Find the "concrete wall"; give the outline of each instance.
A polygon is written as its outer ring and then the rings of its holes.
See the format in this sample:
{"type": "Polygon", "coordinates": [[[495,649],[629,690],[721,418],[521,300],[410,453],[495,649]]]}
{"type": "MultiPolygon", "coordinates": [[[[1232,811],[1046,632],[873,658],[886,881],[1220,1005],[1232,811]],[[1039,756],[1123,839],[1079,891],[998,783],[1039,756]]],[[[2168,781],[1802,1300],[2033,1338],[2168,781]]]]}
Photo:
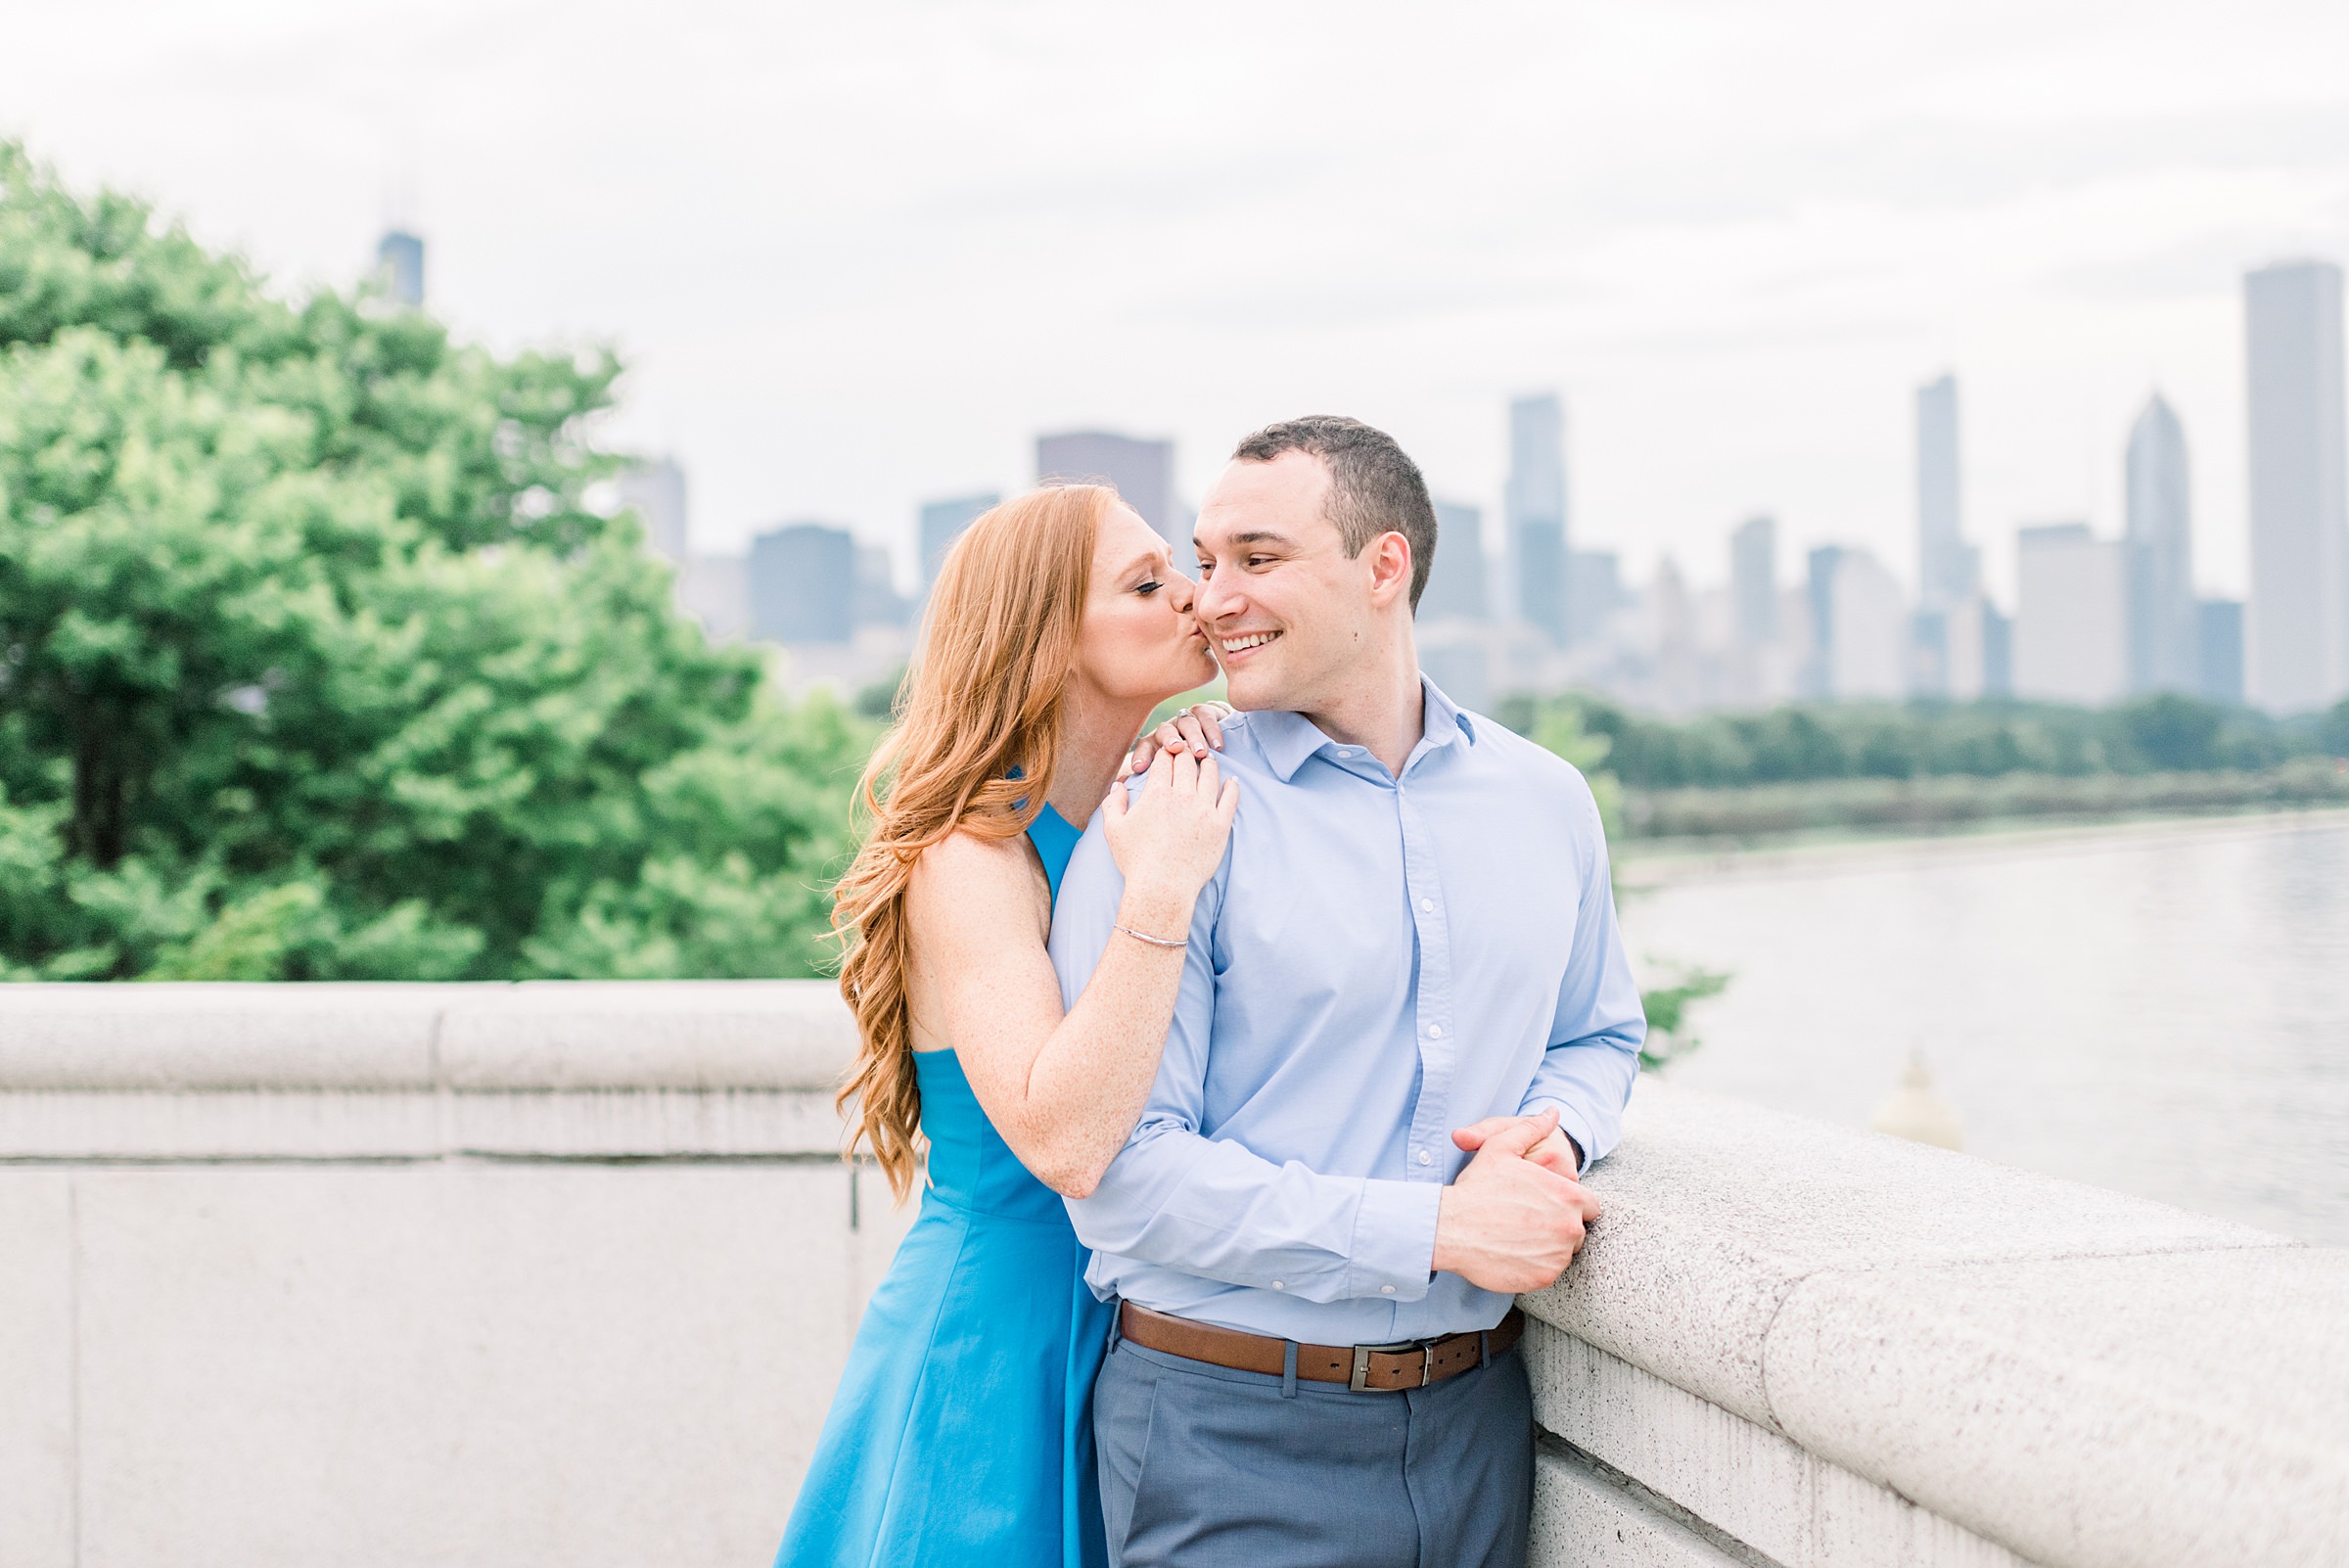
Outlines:
{"type": "Polygon", "coordinates": [[[845,1012],[822,986],[0,988],[0,1568],[270,1568],[274,1565],[714,1565],[769,1562],[860,1311],[906,1222],[873,1171],[844,1168],[829,1087],[852,1038],[845,1012]]]}
{"type": "MultiPolygon", "coordinates": [[[[903,1227],[877,1178],[841,1166],[829,1089],[851,1036],[829,987],[793,985],[0,988],[0,1565],[743,1564],[768,1560],[861,1306],[903,1227]]],[[[1536,1523],[1542,1565],[2349,1563],[2349,1257],[2103,1192],[1646,1084],[1622,1151],[1593,1176],[1608,1210],[1566,1283],[1526,1303],[1543,1448],[1536,1523]]]]}

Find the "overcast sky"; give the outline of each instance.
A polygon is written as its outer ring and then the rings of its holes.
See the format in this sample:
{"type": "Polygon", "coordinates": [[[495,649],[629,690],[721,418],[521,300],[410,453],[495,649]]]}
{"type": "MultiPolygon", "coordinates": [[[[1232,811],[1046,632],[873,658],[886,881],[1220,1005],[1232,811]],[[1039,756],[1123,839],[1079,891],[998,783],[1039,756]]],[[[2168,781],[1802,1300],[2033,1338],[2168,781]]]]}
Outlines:
{"type": "Polygon", "coordinates": [[[1394,431],[1446,495],[1498,506],[1509,394],[1554,388],[1566,396],[1575,542],[1648,562],[1670,550],[1700,583],[1725,576],[1727,530],[1758,509],[1775,513],[1787,550],[1831,540],[1871,546],[1913,581],[1912,387],[1948,368],[1961,379],[1966,525],[2004,589],[2017,524],[2076,518],[2118,531],[2122,441],[2155,387],[2180,409],[2193,454],[2199,574],[2209,589],[2244,583],[2240,271],[2282,255],[2349,256],[2349,8],[2334,0],[1971,1],[1453,5],[874,0],[844,6],[512,0],[11,2],[0,58],[0,124],[72,180],[130,188],[296,289],[357,274],[388,215],[411,218],[428,238],[431,303],[461,330],[498,345],[612,341],[634,365],[613,440],[676,453],[690,474],[697,543],[726,549],[778,520],[835,519],[906,553],[920,499],[1028,483],[1037,430],[1096,425],[1177,438],[1183,490],[1194,499],[1239,434],[1285,414],[1346,411],[1394,431]]]}

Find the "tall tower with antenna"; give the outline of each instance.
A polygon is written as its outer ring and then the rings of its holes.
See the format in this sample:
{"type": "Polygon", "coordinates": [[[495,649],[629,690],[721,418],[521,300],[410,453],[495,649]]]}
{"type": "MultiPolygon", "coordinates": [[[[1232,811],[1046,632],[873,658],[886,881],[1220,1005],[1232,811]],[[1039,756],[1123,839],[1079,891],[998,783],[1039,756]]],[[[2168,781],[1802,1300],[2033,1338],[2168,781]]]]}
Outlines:
{"type": "Polygon", "coordinates": [[[421,308],[426,293],[425,245],[416,216],[417,197],[412,152],[401,150],[398,171],[387,177],[384,189],[385,227],[376,251],[376,272],[390,300],[408,308],[421,308]]]}
{"type": "Polygon", "coordinates": [[[406,229],[394,227],[387,230],[380,239],[377,250],[378,268],[389,298],[405,307],[421,307],[425,295],[425,246],[422,238],[406,229]]]}

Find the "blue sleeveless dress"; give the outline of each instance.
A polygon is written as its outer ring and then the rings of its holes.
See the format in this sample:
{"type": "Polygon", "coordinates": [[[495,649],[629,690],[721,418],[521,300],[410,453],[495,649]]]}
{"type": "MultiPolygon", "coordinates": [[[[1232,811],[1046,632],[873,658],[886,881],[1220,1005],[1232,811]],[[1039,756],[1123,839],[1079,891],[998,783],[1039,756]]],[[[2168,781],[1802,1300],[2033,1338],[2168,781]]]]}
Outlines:
{"type": "MultiPolygon", "coordinates": [[[[1022,1167],[983,1113],[952,1049],[914,1053],[928,1155],[928,1182],[917,1218],[866,1310],[777,1557],[777,1568],[1103,1568],[1106,1558],[1092,1445],[1090,1393],[1106,1345],[1110,1312],[1082,1282],[1088,1256],[1071,1228],[1061,1198],[1022,1167]]],[[[1047,807],[1030,831],[1055,896],[1080,833],[1047,807]]]]}

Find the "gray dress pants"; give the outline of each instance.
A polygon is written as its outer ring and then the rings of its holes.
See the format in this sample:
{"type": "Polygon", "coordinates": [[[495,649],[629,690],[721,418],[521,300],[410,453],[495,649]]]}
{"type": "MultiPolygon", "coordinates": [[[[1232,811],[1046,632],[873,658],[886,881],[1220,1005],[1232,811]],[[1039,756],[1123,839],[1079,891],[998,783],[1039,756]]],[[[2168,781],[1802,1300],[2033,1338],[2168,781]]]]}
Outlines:
{"type": "Polygon", "coordinates": [[[1104,1362],[1093,1399],[1100,1483],[1111,1568],[1523,1568],[1527,1554],[1533,1457],[1531,1401],[1523,1360],[1515,1346],[1484,1366],[1417,1391],[1375,1393],[1223,1368],[1136,1346],[1121,1338],[1104,1362]]]}

